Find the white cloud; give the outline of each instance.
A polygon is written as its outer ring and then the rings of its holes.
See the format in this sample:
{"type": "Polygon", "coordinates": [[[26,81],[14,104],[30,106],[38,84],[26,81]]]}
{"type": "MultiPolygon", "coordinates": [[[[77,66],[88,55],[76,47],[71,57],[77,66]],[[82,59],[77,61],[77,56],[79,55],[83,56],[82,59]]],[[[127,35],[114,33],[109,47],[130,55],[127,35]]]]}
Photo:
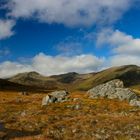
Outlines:
{"type": "Polygon", "coordinates": [[[0,77],[2,78],[6,78],[10,76],[15,75],[15,74],[24,72],[28,71],[32,71],[32,67],[30,65],[22,64],[21,64],[17,62],[5,61],[7,62],[0,63],[0,77]]]}
{"type": "Polygon", "coordinates": [[[16,74],[19,73],[27,71],[36,71],[44,75],[49,75],[60,74],[70,72],[75,72],[84,73],[88,72],[97,71],[103,63],[104,62],[104,58],[99,58],[95,56],[91,55],[80,55],[71,57],[61,56],[51,56],[40,53],[33,58],[31,59],[30,64],[24,64],[17,62],[4,62],[0,64],[0,77],[8,77],[16,74]]]}
{"type": "Polygon", "coordinates": [[[99,33],[98,32],[97,39],[97,44],[98,46],[102,46],[107,47],[107,45],[109,46],[112,53],[112,57],[111,55],[108,60],[107,65],[112,66],[118,66],[122,65],[131,64],[140,65],[140,38],[135,38],[132,36],[122,32],[118,30],[113,31],[112,29],[104,29],[104,30],[99,33]]]}
{"type": "MultiPolygon", "coordinates": [[[[140,38],[132,38],[134,37],[123,33],[119,31],[115,31],[117,32],[113,35],[115,35],[115,34],[119,36],[120,39],[122,39],[122,43],[121,41],[119,45],[117,46],[119,47],[114,48],[114,50],[112,50],[116,53],[123,54],[128,54],[129,56],[129,54],[133,55],[131,54],[135,55],[139,55],[140,53],[140,38]]],[[[111,43],[115,43],[117,44],[117,42],[115,42],[115,39],[114,42],[111,43]]]]}
{"type": "Polygon", "coordinates": [[[12,30],[13,26],[14,28],[15,22],[12,20],[1,20],[0,18],[0,40],[3,39],[7,38],[13,35],[14,33],[12,30]]]}
{"type": "Polygon", "coordinates": [[[98,46],[103,45],[105,44],[110,46],[113,47],[112,50],[114,53],[118,54],[135,55],[139,55],[140,53],[140,38],[135,38],[132,36],[122,32],[118,30],[116,30],[114,31],[110,29],[106,29],[104,30],[98,34],[97,39],[97,44],[98,46]]]}
{"type": "Polygon", "coordinates": [[[23,18],[35,18],[42,22],[53,23],[57,23],[64,24],[68,26],[77,26],[82,25],[87,26],[97,24],[106,24],[111,23],[119,19],[122,15],[135,1],[136,0],[115,0],[117,1],[111,0],[10,0],[8,4],[8,8],[12,11],[8,14],[14,17],[18,18],[22,17],[23,18]]]}
{"type": "Polygon", "coordinates": [[[128,55],[115,55],[111,57],[110,57],[109,61],[109,65],[111,66],[115,66],[130,65],[136,65],[140,66],[140,62],[139,59],[140,61],[140,56],[128,55]]]}
{"type": "Polygon", "coordinates": [[[58,56],[54,57],[50,56],[47,56],[41,53],[40,54],[34,57],[33,62],[33,67],[42,73],[51,75],[53,74],[57,74],[69,72],[76,72],[83,73],[91,71],[94,71],[98,69],[98,67],[100,67],[104,60],[103,58],[98,58],[92,55],[81,55],[69,57],[63,56],[58,56]]]}

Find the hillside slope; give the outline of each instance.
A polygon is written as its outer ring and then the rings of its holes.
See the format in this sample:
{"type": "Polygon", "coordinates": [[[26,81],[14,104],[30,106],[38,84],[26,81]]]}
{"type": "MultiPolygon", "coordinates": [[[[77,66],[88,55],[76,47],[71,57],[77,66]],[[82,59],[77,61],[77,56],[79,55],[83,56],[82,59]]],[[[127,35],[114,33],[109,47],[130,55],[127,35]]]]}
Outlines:
{"type": "MultiPolygon", "coordinates": [[[[34,88],[31,86],[19,85],[21,84],[11,82],[3,79],[0,79],[0,91],[26,91],[26,90],[30,91],[34,91],[34,88]]],[[[38,89],[38,91],[40,90],[42,89],[38,89]]]]}
{"type": "Polygon", "coordinates": [[[126,88],[127,87],[138,85],[140,84],[140,67],[133,65],[127,65],[125,66],[117,67],[113,67],[102,71],[97,73],[82,81],[81,81],[79,85],[77,85],[77,89],[86,90],[98,85],[114,79],[119,79],[123,81],[126,88]]]}
{"type": "Polygon", "coordinates": [[[74,73],[70,73],[58,75],[56,75],[48,77],[43,76],[35,72],[23,73],[19,74],[8,79],[9,81],[20,84],[28,86],[34,86],[35,88],[52,89],[50,90],[62,89],[66,89],[71,91],[78,90],[87,90],[95,86],[114,79],[119,79],[123,81],[125,85],[125,87],[136,86],[137,86],[138,89],[140,86],[140,67],[139,67],[135,65],[128,65],[124,66],[118,67],[113,67],[96,73],[82,74],[74,73]]]}

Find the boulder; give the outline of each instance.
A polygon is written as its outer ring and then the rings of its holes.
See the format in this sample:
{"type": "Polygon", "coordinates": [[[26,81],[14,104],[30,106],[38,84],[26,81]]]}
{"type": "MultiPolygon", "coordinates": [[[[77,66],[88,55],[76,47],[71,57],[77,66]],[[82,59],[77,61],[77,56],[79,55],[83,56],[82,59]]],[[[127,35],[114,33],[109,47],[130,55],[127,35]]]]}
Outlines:
{"type": "Polygon", "coordinates": [[[122,81],[118,79],[117,79],[110,81],[106,83],[102,84],[91,89],[86,93],[88,93],[90,98],[101,98],[99,97],[113,99],[118,99],[122,101],[125,100],[130,101],[134,99],[138,100],[136,99],[138,98],[136,94],[129,89],[128,88],[124,88],[124,85],[122,81]]]}
{"type": "Polygon", "coordinates": [[[49,93],[49,94],[42,99],[42,106],[45,106],[49,104],[50,103],[54,103],[67,101],[68,99],[68,92],[63,90],[61,91],[57,91],[49,93]]]}
{"type": "Polygon", "coordinates": [[[60,98],[65,98],[68,94],[68,92],[64,90],[60,91],[55,91],[51,93],[49,93],[49,96],[56,97],[57,99],[60,98]]]}
{"type": "Polygon", "coordinates": [[[48,105],[49,101],[49,99],[50,99],[48,95],[46,96],[42,99],[42,106],[44,106],[48,105]]]}
{"type": "Polygon", "coordinates": [[[116,88],[124,88],[123,82],[117,79],[115,79],[115,80],[107,82],[107,83],[99,85],[89,90],[87,93],[89,93],[91,97],[96,98],[101,97],[105,97],[110,95],[113,97],[110,98],[116,98],[116,96],[114,95],[112,96],[112,94],[116,92],[116,88]]]}
{"type": "Polygon", "coordinates": [[[128,88],[117,88],[115,94],[116,94],[118,99],[122,101],[125,100],[127,100],[129,103],[131,100],[135,100],[133,99],[137,100],[138,98],[136,94],[128,88]]]}

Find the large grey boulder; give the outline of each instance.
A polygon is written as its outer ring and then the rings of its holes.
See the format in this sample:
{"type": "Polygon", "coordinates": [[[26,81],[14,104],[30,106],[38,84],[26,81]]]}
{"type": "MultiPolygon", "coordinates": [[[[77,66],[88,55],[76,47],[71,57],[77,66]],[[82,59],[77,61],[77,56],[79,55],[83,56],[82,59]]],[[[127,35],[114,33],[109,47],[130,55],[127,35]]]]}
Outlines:
{"type": "Polygon", "coordinates": [[[42,99],[42,106],[48,105],[50,103],[54,103],[67,101],[68,99],[68,92],[64,90],[60,91],[57,91],[49,93],[49,94],[42,99]]]}
{"type": "Polygon", "coordinates": [[[116,92],[114,93],[117,97],[119,100],[124,101],[122,100],[127,100],[129,103],[131,100],[135,100],[133,99],[137,100],[138,98],[136,94],[128,88],[116,88],[116,92]]]}
{"type": "Polygon", "coordinates": [[[64,90],[60,91],[56,91],[49,93],[49,96],[52,96],[58,98],[65,98],[68,94],[68,92],[64,90]]]}
{"type": "Polygon", "coordinates": [[[110,81],[104,84],[102,84],[91,89],[86,93],[88,93],[90,98],[98,98],[103,97],[101,98],[117,99],[122,100],[120,101],[127,100],[129,103],[131,100],[135,100],[133,99],[137,100],[138,98],[136,94],[134,92],[127,88],[124,88],[124,85],[122,81],[118,79],[117,79],[110,81]]]}
{"type": "Polygon", "coordinates": [[[105,97],[110,95],[111,97],[109,98],[116,98],[116,95],[112,95],[116,92],[116,88],[123,88],[124,87],[123,82],[117,79],[116,80],[110,81],[104,84],[99,85],[89,90],[87,93],[89,93],[90,97],[96,98],[101,97],[105,97]]]}

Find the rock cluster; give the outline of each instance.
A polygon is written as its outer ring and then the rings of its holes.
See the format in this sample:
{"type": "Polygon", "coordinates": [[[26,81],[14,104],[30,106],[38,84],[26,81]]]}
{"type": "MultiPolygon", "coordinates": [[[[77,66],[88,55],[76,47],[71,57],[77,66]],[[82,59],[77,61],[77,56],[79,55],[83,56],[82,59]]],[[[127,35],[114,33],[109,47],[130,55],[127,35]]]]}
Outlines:
{"type": "Polygon", "coordinates": [[[102,98],[115,99],[119,99],[121,101],[125,100],[129,102],[131,104],[129,105],[136,106],[140,106],[140,101],[138,101],[138,96],[132,91],[128,88],[124,88],[124,85],[122,81],[118,79],[116,79],[111,81],[110,81],[106,83],[102,84],[91,89],[86,93],[88,93],[90,98],[102,98]]]}
{"type": "Polygon", "coordinates": [[[49,104],[50,103],[54,103],[67,101],[68,99],[68,92],[63,90],[61,91],[57,91],[50,93],[42,99],[42,106],[45,106],[49,104]]]}

